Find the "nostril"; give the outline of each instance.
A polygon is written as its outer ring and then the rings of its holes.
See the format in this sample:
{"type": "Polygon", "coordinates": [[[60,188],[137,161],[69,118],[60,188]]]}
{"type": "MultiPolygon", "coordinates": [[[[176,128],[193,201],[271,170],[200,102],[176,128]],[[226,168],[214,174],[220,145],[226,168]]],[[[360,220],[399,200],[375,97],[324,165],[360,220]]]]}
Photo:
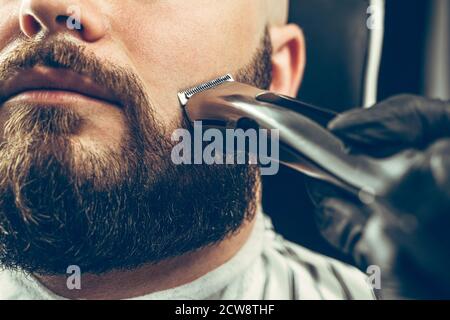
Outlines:
{"type": "Polygon", "coordinates": [[[43,28],[42,24],[33,16],[31,15],[25,15],[21,20],[21,26],[24,33],[29,37],[31,37],[39,33],[43,28]]]}
{"type": "Polygon", "coordinates": [[[107,33],[107,27],[100,12],[86,8],[84,10],[86,14],[81,22],[81,7],[77,6],[71,6],[67,7],[67,1],[51,1],[29,0],[23,2],[20,13],[20,25],[22,33],[28,38],[32,38],[42,33],[46,34],[69,33],[74,36],[88,42],[94,42],[104,37],[107,33]]]}
{"type": "Polygon", "coordinates": [[[71,30],[83,31],[83,26],[79,21],[74,18],[70,16],[64,15],[60,15],[56,17],[56,23],[61,26],[63,26],[71,30]]]}
{"type": "Polygon", "coordinates": [[[56,23],[61,25],[62,24],[67,24],[67,22],[69,18],[69,17],[70,16],[60,15],[56,17],[56,23]]]}

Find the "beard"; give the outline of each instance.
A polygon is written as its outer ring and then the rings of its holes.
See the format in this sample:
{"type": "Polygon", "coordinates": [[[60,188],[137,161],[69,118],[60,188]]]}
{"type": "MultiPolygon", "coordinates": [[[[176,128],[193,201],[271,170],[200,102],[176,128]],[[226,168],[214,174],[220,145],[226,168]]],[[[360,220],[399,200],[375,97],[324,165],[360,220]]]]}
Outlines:
{"type": "MultiPolygon", "coordinates": [[[[77,142],[76,135],[89,121],[74,110],[63,106],[42,106],[17,103],[13,105],[3,104],[0,117],[3,135],[0,145],[0,263],[4,268],[46,275],[65,274],[68,266],[77,264],[82,272],[98,274],[114,270],[128,270],[184,254],[218,242],[238,231],[244,221],[252,219],[255,213],[260,180],[258,167],[250,165],[174,165],[170,156],[174,145],[165,127],[160,123],[138,77],[127,69],[97,60],[94,56],[84,52],[84,48],[60,39],[49,39],[38,42],[27,42],[9,55],[0,66],[0,106],[2,102],[2,83],[14,72],[40,66],[63,68],[91,77],[95,82],[115,92],[122,103],[126,129],[119,148],[87,149],[77,142]]],[[[271,44],[267,30],[262,43],[251,62],[236,73],[235,77],[239,81],[267,89],[271,82],[271,44]]],[[[185,118],[179,126],[191,130],[189,121],[185,118]]]]}

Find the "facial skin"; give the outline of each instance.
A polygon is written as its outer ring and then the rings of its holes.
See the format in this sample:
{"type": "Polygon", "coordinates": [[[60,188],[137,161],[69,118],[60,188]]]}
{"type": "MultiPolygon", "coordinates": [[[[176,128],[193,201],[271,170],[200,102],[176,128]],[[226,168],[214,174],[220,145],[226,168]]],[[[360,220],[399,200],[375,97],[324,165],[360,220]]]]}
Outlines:
{"type": "Polygon", "coordinates": [[[11,268],[18,267],[37,274],[40,280],[59,292],[58,274],[64,274],[67,265],[78,264],[85,273],[97,274],[82,297],[100,297],[95,293],[101,290],[101,279],[122,271],[122,279],[135,269],[133,280],[146,263],[155,275],[165,269],[164,276],[152,278],[146,268],[146,279],[134,281],[145,285],[122,292],[114,291],[118,297],[128,297],[186,283],[225,262],[238,250],[250,232],[260,191],[257,169],[248,166],[225,167],[175,167],[170,164],[170,135],[174,129],[188,126],[176,97],[180,90],[230,72],[242,81],[289,95],[297,93],[305,61],[303,38],[298,26],[284,25],[286,2],[271,0],[220,0],[92,1],[0,0],[0,51],[0,98],[6,97],[0,108],[0,123],[3,133],[0,151],[1,190],[0,220],[2,263],[11,268]],[[36,92],[10,98],[3,94],[19,83],[29,81],[28,77],[73,79],[99,91],[107,87],[106,96],[122,106],[65,92],[36,92]],[[80,9],[82,30],[69,30],[66,24],[68,8],[74,4],[80,9]],[[19,80],[11,81],[10,70],[18,71],[19,80]],[[30,63],[34,68],[31,77],[27,72],[30,63]],[[199,257],[204,263],[199,267],[194,258],[199,257]],[[26,52],[39,52],[37,56],[26,52]]]}

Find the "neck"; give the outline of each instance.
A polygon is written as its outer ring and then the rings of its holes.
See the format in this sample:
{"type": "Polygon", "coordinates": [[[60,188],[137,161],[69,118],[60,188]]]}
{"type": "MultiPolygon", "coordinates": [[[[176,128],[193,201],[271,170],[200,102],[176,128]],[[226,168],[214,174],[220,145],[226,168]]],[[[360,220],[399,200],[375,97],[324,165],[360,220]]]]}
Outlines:
{"type": "Polygon", "coordinates": [[[184,255],[163,261],[157,264],[147,265],[128,271],[113,271],[101,275],[81,274],[81,290],[68,290],[67,285],[67,276],[52,276],[34,275],[40,282],[51,291],[60,296],[71,299],[127,299],[177,287],[193,281],[222,265],[232,258],[247,241],[255,223],[255,219],[244,223],[238,232],[231,235],[221,242],[184,255]]]}

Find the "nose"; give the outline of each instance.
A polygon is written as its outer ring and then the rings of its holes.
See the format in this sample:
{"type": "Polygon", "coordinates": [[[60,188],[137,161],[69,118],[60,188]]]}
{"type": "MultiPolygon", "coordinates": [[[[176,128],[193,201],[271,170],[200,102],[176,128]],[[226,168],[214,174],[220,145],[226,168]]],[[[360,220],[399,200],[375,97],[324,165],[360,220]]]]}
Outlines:
{"type": "Polygon", "coordinates": [[[104,37],[106,32],[106,28],[103,16],[97,7],[91,2],[84,1],[56,0],[23,0],[20,13],[20,25],[22,33],[28,38],[32,38],[43,32],[50,33],[70,33],[75,34],[84,41],[92,42],[97,41],[104,37]]]}

